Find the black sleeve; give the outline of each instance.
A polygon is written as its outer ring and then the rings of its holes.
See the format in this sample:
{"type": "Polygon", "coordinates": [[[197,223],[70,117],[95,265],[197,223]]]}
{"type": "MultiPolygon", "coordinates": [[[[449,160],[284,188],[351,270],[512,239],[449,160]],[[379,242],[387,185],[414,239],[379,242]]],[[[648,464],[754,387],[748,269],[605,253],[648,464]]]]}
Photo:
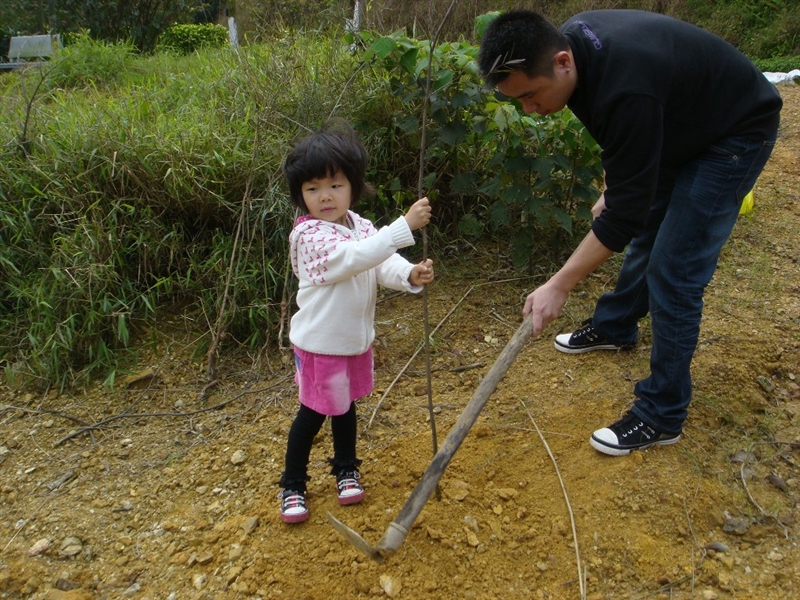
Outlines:
{"type": "Polygon", "coordinates": [[[602,114],[594,120],[602,124],[595,136],[602,149],[602,161],[605,172],[605,197],[606,209],[592,224],[592,229],[599,241],[612,251],[621,252],[634,236],[642,231],[656,190],[663,139],[663,106],[652,97],[643,95],[631,95],[620,98],[601,110],[602,114]]]}

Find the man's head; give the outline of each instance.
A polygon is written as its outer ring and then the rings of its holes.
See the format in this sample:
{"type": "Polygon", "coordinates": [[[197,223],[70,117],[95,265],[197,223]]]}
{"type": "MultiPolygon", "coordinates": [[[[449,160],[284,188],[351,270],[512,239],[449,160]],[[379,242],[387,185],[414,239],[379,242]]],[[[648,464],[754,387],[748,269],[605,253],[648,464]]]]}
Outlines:
{"type": "Polygon", "coordinates": [[[557,52],[570,49],[566,37],[540,14],[529,10],[513,10],[501,14],[490,23],[481,41],[478,61],[481,74],[490,85],[496,85],[506,78],[511,72],[520,70],[530,77],[544,76],[548,77],[553,75],[552,58],[557,52]]]}
{"type": "Polygon", "coordinates": [[[563,109],[577,84],[577,74],[572,53],[566,37],[540,14],[527,10],[513,10],[500,15],[488,26],[481,42],[478,60],[480,71],[487,83],[497,86],[498,90],[505,95],[519,100],[525,111],[546,115],[563,109]]]}

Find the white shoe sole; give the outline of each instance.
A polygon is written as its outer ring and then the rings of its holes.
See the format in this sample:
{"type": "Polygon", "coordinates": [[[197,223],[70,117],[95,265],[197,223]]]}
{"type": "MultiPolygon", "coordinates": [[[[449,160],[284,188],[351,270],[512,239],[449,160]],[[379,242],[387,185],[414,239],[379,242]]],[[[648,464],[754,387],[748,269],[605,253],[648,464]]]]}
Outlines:
{"type": "Polygon", "coordinates": [[[597,350],[622,350],[623,348],[614,344],[603,344],[591,346],[579,347],[573,347],[568,345],[569,338],[571,334],[563,334],[556,337],[554,344],[556,349],[562,352],[570,354],[576,354],[585,353],[597,350]],[[566,338],[562,342],[558,340],[563,336],[566,338]]]}
{"type": "Polygon", "coordinates": [[[629,454],[634,450],[643,450],[656,445],[669,445],[677,443],[681,439],[681,435],[672,438],[656,441],[650,444],[633,448],[624,448],[599,439],[593,434],[590,439],[590,445],[598,451],[607,455],[614,456],[625,456],[629,454]]]}

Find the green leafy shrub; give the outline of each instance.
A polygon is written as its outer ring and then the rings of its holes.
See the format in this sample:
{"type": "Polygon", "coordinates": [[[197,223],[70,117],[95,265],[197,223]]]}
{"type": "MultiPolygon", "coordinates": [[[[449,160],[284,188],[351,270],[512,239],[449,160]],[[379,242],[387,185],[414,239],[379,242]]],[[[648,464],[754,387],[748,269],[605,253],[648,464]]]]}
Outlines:
{"type": "Polygon", "coordinates": [[[800,69],[800,56],[785,56],[766,59],[755,59],[754,62],[759,69],[763,72],[768,72],[787,73],[796,69],[800,69]]]}
{"type": "Polygon", "coordinates": [[[184,24],[174,25],[165,30],[159,37],[157,49],[161,51],[169,50],[185,54],[189,54],[203,48],[222,48],[228,44],[228,32],[226,28],[220,25],[209,23],[205,24],[184,24]]]}
{"type": "MultiPolygon", "coordinates": [[[[501,235],[511,242],[511,256],[518,268],[533,268],[533,261],[549,248],[558,247],[573,230],[574,222],[589,218],[591,205],[600,194],[595,182],[601,173],[598,146],[568,109],[549,119],[525,115],[517,103],[502,102],[480,79],[476,62],[478,47],[464,42],[447,42],[434,47],[431,71],[423,192],[434,201],[437,224],[451,235],[501,235]]],[[[387,206],[401,205],[411,199],[418,175],[422,109],[426,94],[430,47],[429,41],[417,41],[400,32],[387,36],[362,33],[362,41],[368,44],[361,59],[373,66],[379,80],[384,78],[396,103],[390,125],[385,130],[386,158],[392,161],[388,183],[378,189],[387,206]]]]}

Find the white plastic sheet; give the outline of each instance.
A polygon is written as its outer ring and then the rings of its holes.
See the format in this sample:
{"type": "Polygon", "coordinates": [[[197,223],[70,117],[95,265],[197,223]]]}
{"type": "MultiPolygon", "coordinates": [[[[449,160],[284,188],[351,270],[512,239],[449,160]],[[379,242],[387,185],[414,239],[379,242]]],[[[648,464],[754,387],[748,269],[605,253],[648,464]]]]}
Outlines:
{"type": "Polygon", "coordinates": [[[787,73],[769,72],[762,73],[773,84],[787,83],[790,84],[800,84],[800,69],[795,69],[787,73]]]}

